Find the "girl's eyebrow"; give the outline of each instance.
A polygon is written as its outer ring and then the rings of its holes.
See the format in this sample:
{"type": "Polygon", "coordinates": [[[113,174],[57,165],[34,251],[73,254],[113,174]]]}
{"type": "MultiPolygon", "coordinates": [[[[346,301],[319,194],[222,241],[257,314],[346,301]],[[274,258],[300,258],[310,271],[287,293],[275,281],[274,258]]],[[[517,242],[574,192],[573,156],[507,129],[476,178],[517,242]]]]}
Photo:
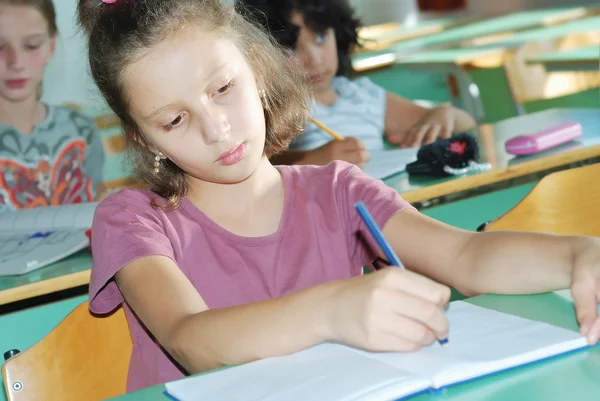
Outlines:
{"type": "Polygon", "coordinates": [[[154,110],[153,112],[146,117],[144,117],[145,120],[149,120],[151,119],[158,114],[167,109],[177,104],[177,102],[173,103],[171,103],[154,110]]]}
{"type": "Polygon", "coordinates": [[[46,34],[42,33],[36,33],[28,35],[23,38],[25,40],[40,39],[44,39],[46,36],[46,34]]]}
{"type": "Polygon", "coordinates": [[[36,34],[31,34],[26,37],[26,39],[30,39],[45,38],[46,35],[42,33],[34,33],[36,34]]]}
{"type": "MultiPolygon", "coordinates": [[[[156,116],[156,115],[169,108],[177,104],[179,102],[175,102],[175,103],[168,104],[157,109],[156,109],[147,116],[143,118],[146,120],[149,120],[156,116]]],[[[216,75],[221,71],[226,68],[229,64],[229,62],[225,62],[225,63],[214,69],[211,73],[207,75],[205,79],[209,80],[216,75]]]]}

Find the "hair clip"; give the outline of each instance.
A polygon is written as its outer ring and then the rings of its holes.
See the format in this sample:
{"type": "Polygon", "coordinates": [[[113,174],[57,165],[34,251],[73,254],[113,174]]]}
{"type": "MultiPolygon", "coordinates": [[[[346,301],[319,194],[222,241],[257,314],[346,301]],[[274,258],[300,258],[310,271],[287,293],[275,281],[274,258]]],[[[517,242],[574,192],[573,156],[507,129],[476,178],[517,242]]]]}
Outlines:
{"type": "Polygon", "coordinates": [[[108,4],[113,4],[117,2],[117,0],[101,0],[103,3],[108,4]]]}

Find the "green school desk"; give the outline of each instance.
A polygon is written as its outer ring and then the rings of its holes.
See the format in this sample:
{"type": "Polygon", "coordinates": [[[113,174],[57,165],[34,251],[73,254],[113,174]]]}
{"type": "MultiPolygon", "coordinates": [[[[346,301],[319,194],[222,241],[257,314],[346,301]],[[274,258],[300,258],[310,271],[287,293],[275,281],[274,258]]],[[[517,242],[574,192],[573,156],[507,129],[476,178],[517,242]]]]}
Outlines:
{"type": "MultiPolygon", "coordinates": [[[[530,400],[559,401],[569,400],[586,401],[597,401],[600,390],[600,346],[592,349],[489,376],[447,389],[442,395],[421,395],[407,399],[411,401],[433,401],[442,399],[446,401],[478,401],[482,400],[495,401],[530,400]]],[[[467,300],[474,304],[527,318],[539,320],[577,331],[575,315],[571,302],[555,294],[542,294],[527,296],[501,296],[485,295],[467,300]]],[[[110,399],[114,401],[168,401],[169,399],[164,393],[165,385],[160,385],[110,399]]]]}
{"type": "Polygon", "coordinates": [[[421,21],[411,25],[391,23],[360,28],[358,34],[361,45],[357,52],[373,51],[382,50],[397,42],[425,36],[441,32],[445,30],[464,25],[474,19],[445,17],[421,21]]]}
{"type": "Polygon", "coordinates": [[[600,45],[594,46],[579,48],[574,50],[561,52],[551,52],[538,57],[535,57],[527,60],[527,64],[540,64],[544,66],[547,71],[600,71],[600,45]]]}
{"type": "MultiPolygon", "coordinates": [[[[468,72],[476,69],[505,67],[507,61],[511,59],[522,46],[529,43],[548,41],[567,36],[584,33],[589,34],[597,34],[600,38],[600,15],[552,26],[513,33],[508,33],[484,46],[464,47],[425,51],[411,51],[406,42],[401,42],[391,47],[396,52],[367,57],[358,58],[353,60],[353,64],[358,71],[367,71],[372,68],[388,66],[394,64],[398,66],[406,66],[422,72],[441,72],[445,74],[450,74],[455,78],[462,106],[480,123],[485,122],[485,114],[478,87],[468,72]]],[[[524,114],[521,104],[523,96],[519,96],[506,78],[516,115],[524,114]]],[[[456,30],[450,30],[444,33],[449,35],[456,30]]],[[[457,29],[467,29],[469,26],[457,29]]],[[[441,43],[445,42],[440,37],[441,43]]]]}
{"type": "Polygon", "coordinates": [[[404,199],[418,206],[440,198],[462,196],[473,190],[479,193],[488,192],[497,186],[537,175],[543,175],[555,169],[565,168],[576,163],[583,162],[600,158],[600,109],[552,109],[507,119],[498,123],[481,126],[477,134],[480,147],[481,161],[489,163],[492,168],[488,171],[447,178],[411,177],[404,172],[388,178],[385,183],[397,190],[404,199]],[[583,128],[583,136],[574,141],[531,156],[516,157],[506,153],[504,145],[507,140],[518,135],[529,134],[550,126],[562,123],[567,121],[579,121],[583,128]]]}
{"type": "Polygon", "coordinates": [[[548,26],[582,18],[587,16],[596,11],[583,7],[568,7],[543,10],[538,10],[516,13],[470,23],[437,33],[402,41],[381,51],[365,52],[358,53],[352,57],[352,62],[355,70],[360,71],[379,67],[387,63],[392,63],[396,55],[402,55],[410,52],[419,51],[434,47],[455,47],[468,40],[477,39],[482,43],[489,43],[511,33],[539,27],[548,26]]]}

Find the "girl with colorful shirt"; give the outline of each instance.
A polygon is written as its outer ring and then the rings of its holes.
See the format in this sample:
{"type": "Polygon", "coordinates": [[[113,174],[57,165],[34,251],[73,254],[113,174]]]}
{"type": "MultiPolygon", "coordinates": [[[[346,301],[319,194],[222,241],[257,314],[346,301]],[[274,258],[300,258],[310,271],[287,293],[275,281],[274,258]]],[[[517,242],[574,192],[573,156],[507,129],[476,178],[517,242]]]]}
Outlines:
{"type": "Polygon", "coordinates": [[[55,11],[51,0],[0,0],[0,212],[18,209],[94,201],[103,193],[102,176],[104,153],[99,131],[91,120],[78,111],[59,106],[47,105],[40,101],[42,79],[47,65],[55,51],[57,31],[55,11]]]}

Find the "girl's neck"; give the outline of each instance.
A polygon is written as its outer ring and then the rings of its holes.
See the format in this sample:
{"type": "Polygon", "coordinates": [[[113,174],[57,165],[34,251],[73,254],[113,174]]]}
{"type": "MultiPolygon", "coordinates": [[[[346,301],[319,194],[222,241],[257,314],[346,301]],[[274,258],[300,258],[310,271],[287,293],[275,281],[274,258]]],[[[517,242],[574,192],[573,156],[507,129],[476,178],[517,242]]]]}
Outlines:
{"type": "Polygon", "coordinates": [[[280,188],[282,184],[281,176],[279,172],[269,161],[266,156],[262,158],[253,174],[242,182],[234,184],[220,184],[197,180],[191,180],[187,198],[204,212],[209,215],[218,215],[222,213],[231,214],[243,214],[250,211],[265,202],[265,198],[268,198],[274,189],[280,188]]]}
{"type": "Polygon", "coordinates": [[[335,90],[330,86],[326,89],[324,89],[315,93],[315,98],[318,103],[327,106],[332,106],[336,101],[338,96],[335,90]]]}
{"type": "Polygon", "coordinates": [[[46,116],[46,108],[37,100],[36,96],[31,96],[31,97],[19,102],[13,102],[0,98],[0,123],[7,125],[16,127],[20,131],[25,134],[30,134],[38,123],[44,120],[46,116]]]}

